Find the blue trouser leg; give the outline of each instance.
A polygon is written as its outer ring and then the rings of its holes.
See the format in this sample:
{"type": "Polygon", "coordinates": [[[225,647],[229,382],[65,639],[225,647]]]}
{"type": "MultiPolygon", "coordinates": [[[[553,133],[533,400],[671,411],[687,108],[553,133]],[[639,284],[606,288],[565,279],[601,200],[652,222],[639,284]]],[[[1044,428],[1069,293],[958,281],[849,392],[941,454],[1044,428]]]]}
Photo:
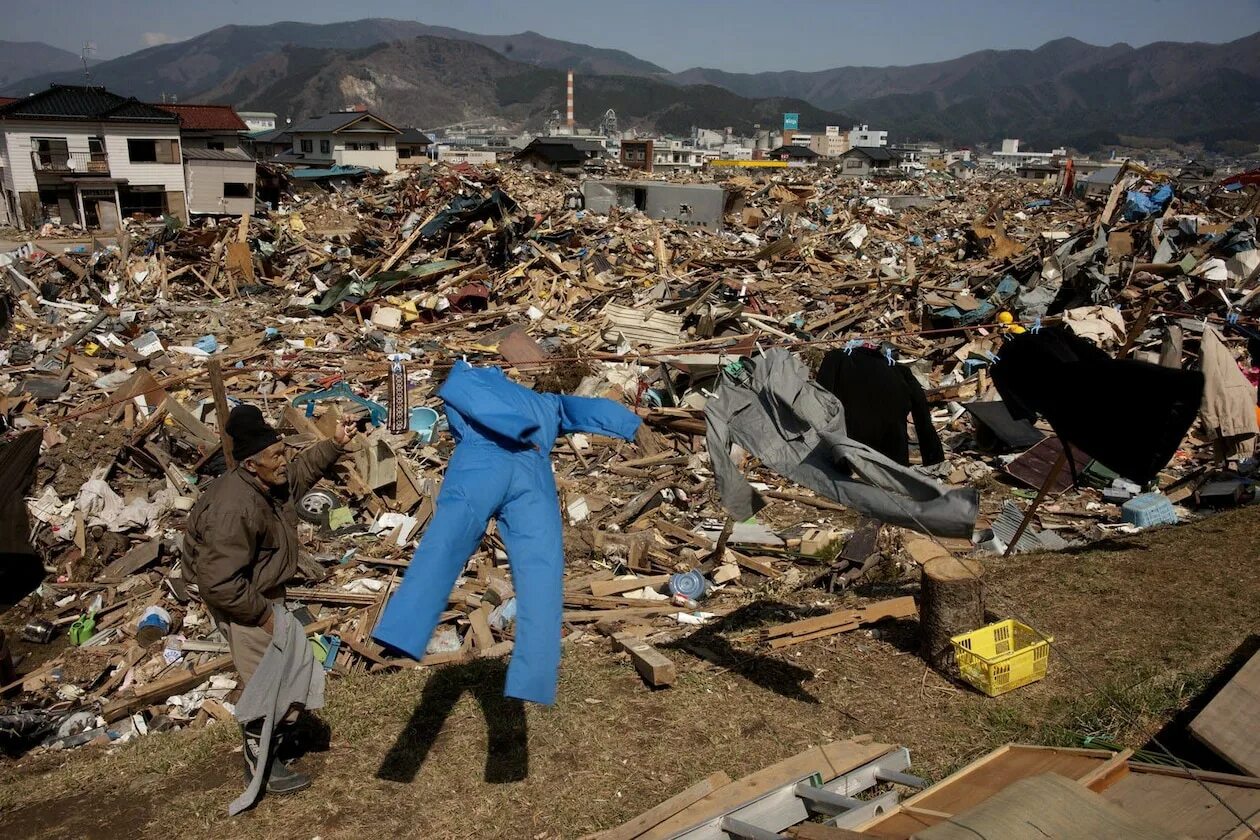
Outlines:
{"type": "Polygon", "coordinates": [[[508,554],[517,604],[515,643],[506,679],[505,696],[543,704],[554,704],[560,655],[563,596],[563,533],[558,500],[553,476],[547,456],[535,452],[513,455],[513,474],[508,496],[499,513],[498,526],[508,554]]]}
{"type": "Polygon", "coordinates": [[[398,589],[392,596],[372,634],[376,641],[402,651],[416,659],[421,659],[442,612],[446,609],[455,581],[484,536],[486,524],[507,492],[510,475],[510,456],[496,447],[457,446],[448,466],[432,522],[428,526],[398,589]]]}

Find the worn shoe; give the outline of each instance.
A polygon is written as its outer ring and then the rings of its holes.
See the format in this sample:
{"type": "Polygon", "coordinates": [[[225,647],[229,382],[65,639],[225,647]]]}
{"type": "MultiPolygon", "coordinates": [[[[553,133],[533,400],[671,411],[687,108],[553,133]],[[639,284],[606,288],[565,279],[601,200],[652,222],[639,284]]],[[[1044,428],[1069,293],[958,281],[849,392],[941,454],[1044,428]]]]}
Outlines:
{"type": "MultiPolygon", "coordinates": [[[[290,768],[275,756],[274,743],[268,761],[265,793],[279,795],[295,793],[311,786],[311,778],[290,768]]],[[[245,767],[245,776],[247,781],[253,778],[260,748],[261,732],[252,727],[243,728],[244,744],[243,754],[245,767]]]]}

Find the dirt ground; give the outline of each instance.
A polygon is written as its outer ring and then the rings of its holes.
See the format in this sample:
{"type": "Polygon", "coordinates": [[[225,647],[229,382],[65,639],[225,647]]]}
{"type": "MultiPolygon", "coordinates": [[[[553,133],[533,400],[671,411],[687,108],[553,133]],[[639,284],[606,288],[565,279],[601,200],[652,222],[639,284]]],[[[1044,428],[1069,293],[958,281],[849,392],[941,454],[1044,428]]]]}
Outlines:
{"type": "MultiPolygon", "coordinates": [[[[331,682],[323,718],[332,730],[327,746],[297,764],[315,776],[314,789],[293,798],[267,798],[243,817],[227,818],[226,806],[243,788],[234,727],[150,736],[111,750],[94,748],[0,763],[0,836],[32,838],[100,837],[221,838],[420,836],[439,838],[572,838],[620,823],[720,768],[735,778],[821,742],[862,733],[910,747],[916,773],[936,780],[1003,742],[1074,744],[1092,734],[1138,748],[1173,720],[1160,739],[1206,768],[1225,769],[1189,746],[1177,731],[1190,705],[1260,625],[1260,576],[1255,575],[1260,507],[1068,552],[990,561],[988,608],[997,617],[1019,617],[1057,639],[1049,675],[1041,682],[992,700],[928,671],[914,653],[914,621],[824,639],[770,654],[751,643],[759,624],[805,615],[826,595],[812,590],[767,597],[664,649],[679,664],[679,684],[662,692],[647,689],[627,663],[590,638],[567,646],[556,707],[526,709],[501,697],[504,663],[495,661],[331,682]]],[[[902,591],[886,583],[860,592],[882,598],[902,591]]]]}

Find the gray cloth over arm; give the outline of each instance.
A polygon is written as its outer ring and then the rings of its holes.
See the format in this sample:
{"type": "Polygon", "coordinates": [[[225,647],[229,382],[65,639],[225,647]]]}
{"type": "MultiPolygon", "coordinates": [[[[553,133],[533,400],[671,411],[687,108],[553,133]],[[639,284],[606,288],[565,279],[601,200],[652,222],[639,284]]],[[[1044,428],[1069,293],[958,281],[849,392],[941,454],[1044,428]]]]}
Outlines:
{"type": "Polygon", "coordinates": [[[971,537],[978,508],[979,492],[969,488],[951,489],[847,436],[843,407],[838,398],[810,379],[806,367],[795,355],[776,347],[755,360],[743,360],[745,370],[737,375],[723,372],[715,396],[706,403],[707,446],[724,508],[737,520],[747,519],[767,504],[735,467],[730,455],[731,444],[738,444],[780,475],[868,516],[895,525],[942,536],[971,537]]]}
{"type": "Polygon", "coordinates": [[[312,710],[323,707],[325,677],[323,669],[315,660],[301,623],[279,605],[275,605],[273,638],[257,670],[247,684],[235,709],[236,718],[244,726],[261,719],[263,723],[254,775],[245,792],[229,805],[229,815],[234,816],[255,804],[265,782],[274,729],[294,704],[312,710]]]}

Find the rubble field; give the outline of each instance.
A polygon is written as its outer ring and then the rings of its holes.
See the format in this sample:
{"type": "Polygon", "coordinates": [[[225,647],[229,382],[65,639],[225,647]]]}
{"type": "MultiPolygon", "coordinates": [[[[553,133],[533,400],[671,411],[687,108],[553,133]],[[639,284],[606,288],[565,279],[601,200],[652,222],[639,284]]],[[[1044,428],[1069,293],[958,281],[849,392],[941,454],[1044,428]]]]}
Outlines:
{"type": "MultiPolygon", "coordinates": [[[[1012,179],[852,180],[800,169],[724,177],[726,220],[719,231],[614,208],[607,216],[581,209],[573,179],[518,168],[435,165],[328,191],[296,184],[267,216],[212,221],[131,220],[117,237],[61,251],[30,246],[0,256],[1,500],[9,608],[0,615],[0,749],[0,822],[25,828],[18,836],[95,836],[103,810],[147,834],[274,836],[309,821],[309,836],[357,836],[377,827],[447,836],[573,837],[615,825],[712,770],[748,771],[822,739],[865,733],[912,748],[919,773],[937,777],[1004,741],[1101,736],[1136,749],[1178,713],[1254,628],[1254,432],[1226,436],[1205,413],[1145,486],[1120,477],[1042,420],[1017,422],[1002,406],[992,372],[1008,338],[1045,329],[1069,332],[1110,356],[1196,371],[1208,354],[1256,391],[1260,296],[1255,193],[1189,189],[1128,164],[1110,195],[1087,203],[1012,179]],[[459,581],[425,657],[417,665],[369,637],[431,517],[453,444],[436,390],[456,360],[504,367],[512,379],[539,390],[607,397],[637,410],[646,429],[633,444],[585,433],[562,436],[551,454],[565,525],[564,648],[558,707],[524,710],[501,697],[505,657],[514,647],[515,594],[507,553],[493,524],[459,581]],[[321,646],[330,678],[329,749],[308,756],[319,796],[264,800],[252,815],[228,824],[223,807],[239,786],[232,707],[240,692],[225,641],[180,563],[183,523],[201,488],[229,467],[218,417],[237,401],[258,406],[296,451],[330,436],[344,414],[360,420],[354,450],[301,503],[302,567],[286,598],[321,646]],[[735,460],[768,506],[736,522],[717,490],[706,409],[720,381],[778,347],[820,371],[828,352],[880,351],[923,391],[944,460],[920,465],[924,429],[915,425],[912,465],[939,483],[979,491],[974,537],[937,538],[875,520],[785,478],[747,451],[735,460]],[[954,554],[984,563],[986,620],[1017,618],[1051,637],[1072,661],[1052,659],[1048,677],[1003,698],[985,698],[950,671],[924,665],[916,603],[924,564],[954,554]],[[1086,703],[1102,683],[1134,706],[1109,717],[1086,703]]],[[[1093,425],[1118,430],[1138,420],[1112,411],[1093,425]]]]}

